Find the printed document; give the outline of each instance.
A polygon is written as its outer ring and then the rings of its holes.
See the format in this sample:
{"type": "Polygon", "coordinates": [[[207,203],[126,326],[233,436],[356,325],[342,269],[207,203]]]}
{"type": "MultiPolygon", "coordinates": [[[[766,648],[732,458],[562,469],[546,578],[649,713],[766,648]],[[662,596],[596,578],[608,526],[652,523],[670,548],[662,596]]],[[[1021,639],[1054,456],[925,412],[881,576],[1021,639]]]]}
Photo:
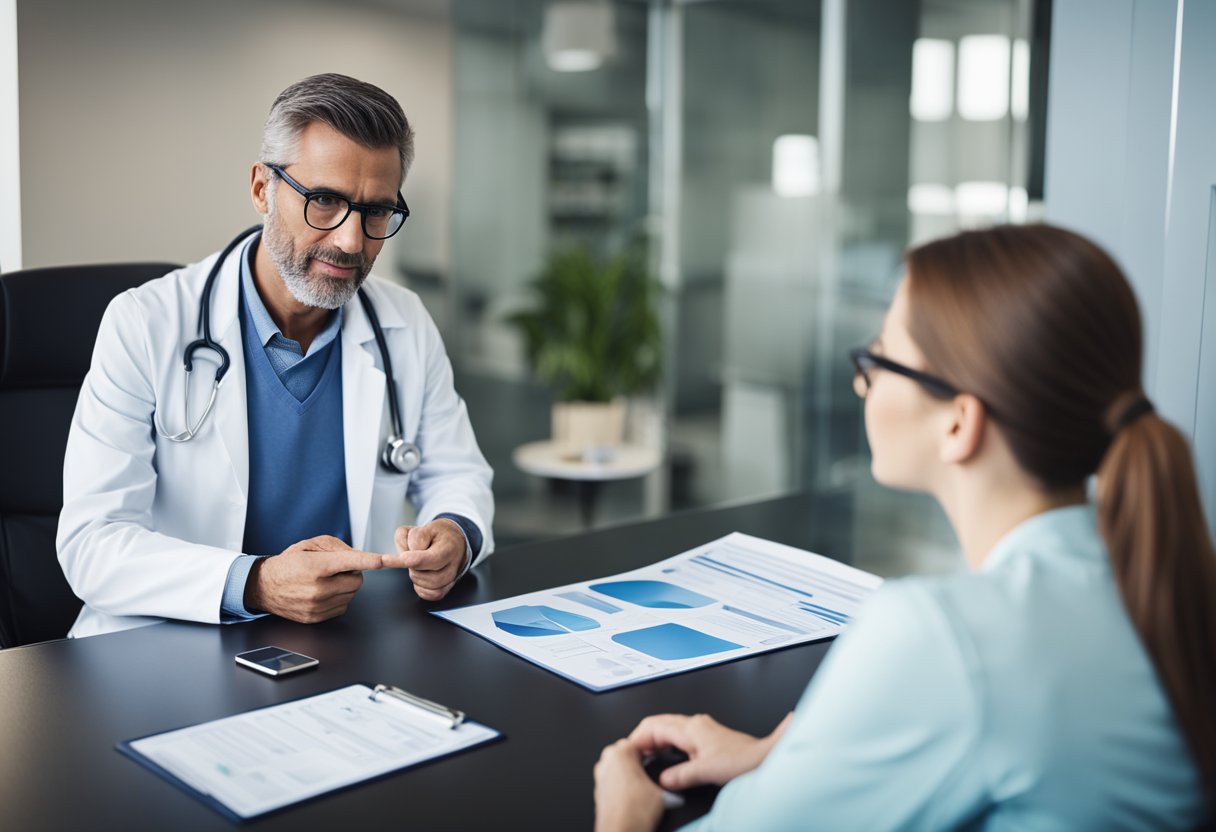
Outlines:
{"type": "Polygon", "coordinates": [[[735,532],[703,546],[631,572],[488,603],[434,613],[522,657],[593,690],[601,691],[837,635],[882,579],[821,555],[735,532]]]}
{"type": "Polygon", "coordinates": [[[163,774],[168,774],[209,803],[218,802],[227,812],[246,819],[346,786],[486,742],[499,733],[479,723],[465,722],[453,730],[451,722],[403,703],[387,698],[370,699],[373,690],[363,685],[354,685],[326,693],[124,743],[120,749],[163,774]]]}

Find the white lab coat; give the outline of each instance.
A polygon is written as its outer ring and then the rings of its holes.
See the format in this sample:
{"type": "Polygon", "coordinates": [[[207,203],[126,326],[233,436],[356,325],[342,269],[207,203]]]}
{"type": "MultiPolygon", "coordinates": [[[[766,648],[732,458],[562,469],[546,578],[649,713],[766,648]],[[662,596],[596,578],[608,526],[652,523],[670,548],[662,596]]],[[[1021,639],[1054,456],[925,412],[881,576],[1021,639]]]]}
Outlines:
{"type": "MultiPolygon", "coordinates": [[[[241,553],[247,506],[249,466],[245,367],[239,304],[241,245],[225,262],[215,284],[211,304],[212,336],[227,350],[231,361],[212,412],[197,437],[180,445],[163,437],[183,430],[184,348],[198,337],[200,295],[217,254],[117,296],[105,312],[71,426],[64,467],[64,502],[57,534],[58,556],[69,583],[85,605],[69,635],[78,637],[140,626],[168,618],[218,623],[222,596],[229,567],[241,553]]],[[[346,304],[341,334],[343,438],[349,514],[354,548],[391,554],[395,529],[404,521],[407,496],[415,507],[419,524],[447,511],[476,522],[485,539],[476,563],[493,551],[491,471],[478,447],[437,328],[414,292],[372,277],[365,284],[384,331],[398,388],[406,439],[419,445],[422,465],[409,476],[385,470],[378,461],[391,427],[382,362],[369,320],[357,298],[346,304]]],[[[219,359],[212,351],[199,350],[191,377],[191,420],[197,420],[207,402],[219,359]]]]}

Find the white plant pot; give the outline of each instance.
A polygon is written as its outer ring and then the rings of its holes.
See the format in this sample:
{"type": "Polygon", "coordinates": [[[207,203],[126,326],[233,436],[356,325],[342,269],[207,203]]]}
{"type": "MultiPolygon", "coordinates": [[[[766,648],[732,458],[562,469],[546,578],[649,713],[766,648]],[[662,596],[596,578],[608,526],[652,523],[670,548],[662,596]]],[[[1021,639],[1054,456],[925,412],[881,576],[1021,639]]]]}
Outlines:
{"type": "Polygon", "coordinates": [[[558,445],[562,456],[567,459],[604,462],[611,459],[615,448],[623,442],[626,412],[625,398],[618,397],[610,402],[588,402],[584,401],[554,402],[552,410],[552,438],[558,445]]]}

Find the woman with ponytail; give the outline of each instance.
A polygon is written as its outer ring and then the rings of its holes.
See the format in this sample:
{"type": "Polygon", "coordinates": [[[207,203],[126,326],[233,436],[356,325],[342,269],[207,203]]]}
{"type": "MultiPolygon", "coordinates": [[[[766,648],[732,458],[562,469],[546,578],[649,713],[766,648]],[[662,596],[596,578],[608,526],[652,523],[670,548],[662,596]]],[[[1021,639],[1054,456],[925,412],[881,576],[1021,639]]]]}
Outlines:
{"type": "Polygon", "coordinates": [[[596,767],[597,830],[654,829],[661,815],[661,793],[641,769],[640,759],[665,747],[680,748],[690,759],[662,773],[664,788],[725,784],[710,814],[696,824],[701,829],[906,829],[1191,830],[1211,821],[1216,810],[1216,551],[1204,519],[1189,447],[1179,432],[1157,414],[1142,388],[1142,336],[1137,302],[1124,276],[1103,250],[1076,234],[1042,224],[967,232],[914,249],[878,340],[852,355],[878,482],[934,495],[951,521],[970,568],[965,574],[887,581],[833,647],[792,714],[768,737],[756,738],[727,729],[707,717],[653,716],[605,751],[596,767]]]}

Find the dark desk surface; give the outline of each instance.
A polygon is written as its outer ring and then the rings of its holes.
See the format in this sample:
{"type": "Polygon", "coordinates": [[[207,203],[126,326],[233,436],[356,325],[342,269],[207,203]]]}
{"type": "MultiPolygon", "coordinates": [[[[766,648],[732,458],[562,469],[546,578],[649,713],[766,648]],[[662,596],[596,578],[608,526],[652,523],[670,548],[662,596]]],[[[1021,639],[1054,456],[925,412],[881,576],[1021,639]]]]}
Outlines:
{"type": "MultiPolygon", "coordinates": [[[[505,741],[317,800],[248,824],[262,830],[339,829],[352,822],[362,829],[591,829],[593,816],[592,768],[602,746],[624,735],[644,716],[658,712],[708,712],[742,731],[767,732],[793,707],[829,643],[805,645],[614,691],[594,694],[431,615],[410,589],[405,573],[372,572],[345,617],[318,625],[299,625],[273,618],[231,626],[168,623],[115,634],[0,651],[0,830],[83,828],[184,830],[233,828],[221,815],[114,751],[117,742],[355,683],[387,682],[456,707],[507,734],[505,741]],[[321,659],[319,668],[278,680],[235,666],[235,653],[273,643],[321,659]]],[[[462,582],[443,605],[460,606],[607,575],[645,565],[736,530],[850,560],[852,517],[847,499],[799,495],[745,506],[675,515],[660,520],[499,551],[462,582]]],[[[713,795],[706,790],[668,818],[671,827],[705,812],[713,795]]]]}

